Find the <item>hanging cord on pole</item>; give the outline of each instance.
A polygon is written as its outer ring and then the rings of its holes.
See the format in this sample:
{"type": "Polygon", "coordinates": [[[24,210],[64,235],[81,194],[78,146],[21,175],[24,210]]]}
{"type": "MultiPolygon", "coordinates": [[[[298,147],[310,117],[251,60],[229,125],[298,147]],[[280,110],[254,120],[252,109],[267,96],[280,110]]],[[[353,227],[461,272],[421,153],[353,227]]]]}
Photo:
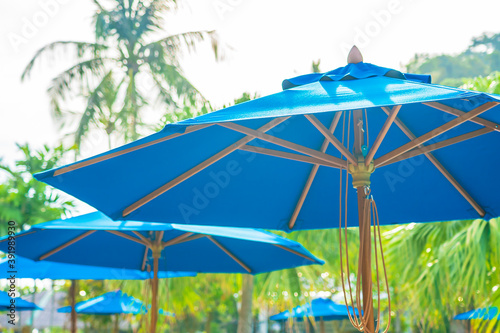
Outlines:
{"type": "MultiPolygon", "coordinates": [[[[380,256],[388,299],[388,323],[383,333],[387,333],[390,326],[391,318],[391,307],[390,294],[384,257],[378,212],[377,207],[369,186],[364,186],[364,201],[362,213],[363,220],[371,219],[370,226],[373,222],[373,232],[375,265],[376,273],[377,295],[377,325],[373,332],[368,331],[368,317],[369,319],[374,306],[369,306],[365,313],[362,312],[360,292],[362,288],[361,273],[361,263],[363,250],[365,242],[361,241],[359,246],[358,267],[358,275],[356,281],[355,299],[353,296],[350,274],[347,229],[348,196],[349,164],[345,158],[346,166],[345,185],[343,179],[343,169],[339,173],[339,244],[342,288],[349,319],[352,325],[359,331],[369,333],[376,333],[380,332],[381,307],[380,306],[380,289],[379,256],[380,256]],[[343,247],[345,246],[346,256],[346,273],[344,270],[343,247]],[[342,238],[342,220],[344,220],[344,241],[342,238]],[[347,276],[347,287],[346,289],[345,276],[347,276]],[[355,307],[357,308],[358,314],[355,313],[355,307]],[[348,295],[351,302],[348,302],[348,295]]],[[[348,116],[347,137],[345,141],[345,112],[343,116],[342,145],[346,140],[348,149],[349,147],[351,115],[350,111],[348,116]]],[[[371,236],[370,228],[365,229],[368,234],[360,235],[360,239],[363,240],[371,236]]],[[[373,285],[369,285],[370,296],[373,292],[373,285]]],[[[366,111],[365,109],[365,120],[366,118],[366,111]]],[[[343,155],[340,159],[344,159],[343,155]]]]}

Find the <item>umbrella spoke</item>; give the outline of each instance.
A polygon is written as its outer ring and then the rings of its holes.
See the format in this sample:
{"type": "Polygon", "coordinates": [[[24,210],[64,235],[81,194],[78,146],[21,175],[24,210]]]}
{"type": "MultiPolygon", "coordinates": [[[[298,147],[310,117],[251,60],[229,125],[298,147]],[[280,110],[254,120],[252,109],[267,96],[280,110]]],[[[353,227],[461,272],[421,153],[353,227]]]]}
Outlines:
{"type": "Polygon", "coordinates": [[[176,245],[187,242],[202,238],[207,237],[207,235],[203,234],[193,234],[183,239],[179,240],[174,243],[169,244],[163,247],[173,246],[171,245],[176,245]]]}
{"type": "Polygon", "coordinates": [[[314,261],[314,259],[306,255],[292,249],[278,244],[274,244],[275,246],[287,251],[294,254],[304,258],[311,261],[314,261]]]}
{"type": "MultiPolygon", "coordinates": [[[[485,211],[472,197],[444,167],[440,162],[433,154],[429,152],[424,152],[425,155],[429,160],[445,177],[457,190],[471,205],[478,213],[481,217],[485,215],[485,211]]],[[[416,139],[416,137],[406,125],[396,116],[395,123],[411,141],[416,139]]]]}
{"type": "MultiPolygon", "coordinates": [[[[392,124],[397,116],[398,113],[402,106],[398,105],[393,107],[391,111],[389,112],[388,117],[381,130],[378,134],[376,139],[366,157],[365,161],[365,165],[368,166],[371,162],[387,133],[392,124]]],[[[382,107],[387,114],[386,108],[382,107]]]]}
{"type": "Polygon", "coordinates": [[[485,112],[499,104],[500,103],[494,102],[488,102],[470,111],[465,113],[460,116],[429,132],[419,137],[414,139],[406,144],[386,154],[375,160],[375,164],[378,165],[383,164],[414,148],[421,145],[426,142],[440,135],[481,114],[485,112]]]}
{"type": "Polygon", "coordinates": [[[207,236],[208,240],[209,239],[223,251],[235,261],[248,272],[252,274],[252,270],[244,263],[237,257],[231,252],[221,244],[217,241],[211,236],[207,236]]]}
{"type": "Polygon", "coordinates": [[[155,145],[186,134],[191,133],[204,128],[211,126],[212,124],[206,125],[196,125],[187,127],[183,133],[175,133],[165,137],[149,142],[129,148],[125,149],[101,156],[85,160],[54,171],[54,176],[56,176],[72,171],[88,166],[104,161],[123,155],[148,147],[155,145]]]}
{"type": "MultiPolygon", "coordinates": [[[[189,178],[216,162],[243,146],[255,138],[257,136],[248,135],[227,147],[218,153],[184,173],[162,186],[148,195],[142,198],[126,208],[122,213],[123,218],[131,213],[169,190],[189,178]]],[[[274,119],[258,129],[262,131],[267,131],[273,128],[290,117],[283,117],[274,119]]]]}
{"type": "Polygon", "coordinates": [[[323,161],[313,157],[291,153],[265,148],[248,145],[246,145],[242,147],[241,146],[240,150],[258,153],[265,155],[297,161],[302,162],[314,164],[319,166],[320,165],[335,168],[339,168],[337,165],[331,164],[323,161]]]}
{"type": "Polygon", "coordinates": [[[147,256],[149,249],[148,245],[147,247],[146,245],[145,249],[142,263],[141,270],[144,271],[146,266],[147,260],[147,256]]]}
{"type": "MultiPolygon", "coordinates": [[[[320,165],[318,162],[312,168],[309,175],[305,185],[300,196],[288,225],[289,229],[291,229],[295,226],[296,220],[299,214],[310,189],[315,178],[320,165]]],[[[330,134],[334,132],[337,126],[341,116],[343,112],[339,112],[335,114],[335,115],[330,126],[329,130],[330,134]]],[[[329,142],[327,138],[325,138],[320,149],[321,152],[324,153],[326,152],[329,142]]]]}
{"type": "Polygon", "coordinates": [[[147,241],[148,240],[144,241],[135,237],[131,236],[119,231],[113,230],[105,230],[105,231],[118,236],[146,246],[149,246],[150,244],[151,243],[147,241]]]}
{"type": "MultiPolygon", "coordinates": [[[[458,116],[460,116],[466,113],[466,112],[457,109],[443,104],[438,102],[421,103],[444,112],[458,116]]],[[[470,120],[470,121],[484,126],[490,128],[495,131],[500,132],[500,124],[478,117],[476,117],[470,120]]]]}
{"type": "Polygon", "coordinates": [[[67,247],[96,232],[98,230],[90,230],[69,241],[46,253],[39,257],[39,260],[43,260],[62,250],[67,247]]]}
{"type": "Polygon", "coordinates": [[[174,245],[195,234],[191,232],[187,232],[170,240],[166,242],[161,243],[162,248],[168,247],[169,246],[174,245]]]}
{"type": "Polygon", "coordinates": [[[396,158],[391,160],[384,164],[376,166],[378,167],[385,166],[407,159],[424,154],[431,152],[435,150],[450,146],[451,145],[465,141],[479,136],[493,132],[493,130],[489,128],[483,128],[481,129],[464,134],[445,140],[429,145],[423,146],[419,148],[416,148],[405,153],[396,158]]]}
{"type": "Polygon", "coordinates": [[[331,144],[335,147],[346,157],[348,161],[357,166],[357,160],[341,142],[325,127],[315,116],[311,114],[312,115],[304,115],[324,136],[331,144]]]}
{"type": "Polygon", "coordinates": [[[265,141],[302,153],[319,159],[324,161],[335,165],[338,167],[342,167],[342,161],[338,158],[304,146],[293,143],[289,141],[278,138],[267,134],[261,131],[248,128],[244,126],[233,123],[219,123],[217,125],[231,129],[238,132],[252,136],[261,140],[265,141]]]}

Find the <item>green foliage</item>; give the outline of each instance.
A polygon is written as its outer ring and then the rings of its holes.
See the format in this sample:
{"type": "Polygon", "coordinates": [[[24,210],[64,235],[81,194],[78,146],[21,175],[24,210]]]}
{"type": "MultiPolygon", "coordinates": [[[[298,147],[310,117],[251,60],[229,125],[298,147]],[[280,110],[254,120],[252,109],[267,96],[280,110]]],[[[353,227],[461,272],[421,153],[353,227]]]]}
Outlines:
{"type": "Polygon", "coordinates": [[[500,72],[494,72],[489,75],[485,77],[481,76],[471,79],[465,80],[461,88],[471,90],[479,91],[496,94],[500,94],[500,72]]]}
{"type": "Polygon", "coordinates": [[[95,42],[60,41],[52,43],[40,49],[26,67],[22,79],[27,78],[41,58],[51,55],[59,49],[70,50],[78,62],[55,77],[48,90],[51,100],[53,114],[62,126],[74,127],[72,123],[76,117],[78,125],[73,133],[75,142],[78,146],[91,129],[104,130],[108,136],[113,133],[119,140],[125,142],[139,138],[141,130],[149,129],[143,119],[148,106],[164,109],[175,120],[175,114],[186,107],[198,109],[207,108],[207,102],[196,88],[186,79],[181,70],[179,61],[184,50],[192,51],[200,41],[211,39],[213,49],[217,56],[217,42],[214,32],[196,31],[171,35],[152,41],[155,35],[163,31],[165,14],[176,9],[176,1],[153,0],[149,1],[94,0],[96,7],[94,18],[95,42]],[[77,101],[81,101],[86,106],[84,110],[72,110],[77,101]]]}
{"type": "MultiPolygon", "coordinates": [[[[52,168],[58,165],[66,152],[69,152],[62,145],[52,149],[45,145],[41,150],[33,151],[28,144],[25,145],[18,145],[19,150],[23,154],[23,158],[15,162],[15,168],[12,168],[5,164],[0,163],[0,170],[4,172],[6,179],[0,186],[0,219],[4,221],[14,220],[21,229],[28,225],[31,225],[59,218],[66,213],[73,207],[73,202],[62,200],[59,195],[45,184],[37,181],[31,176],[35,173],[52,168]]],[[[0,227],[0,233],[4,236],[6,223],[2,223],[0,227]]]]}
{"type": "Polygon", "coordinates": [[[500,68],[500,34],[485,34],[481,36],[473,38],[471,45],[463,52],[457,55],[444,55],[416,54],[412,60],[406,66],[406,71],[414,73],[431,74],[434,83],[458,87],[463,84],[463,79],[479,76],[485,76],[500,68]]]}

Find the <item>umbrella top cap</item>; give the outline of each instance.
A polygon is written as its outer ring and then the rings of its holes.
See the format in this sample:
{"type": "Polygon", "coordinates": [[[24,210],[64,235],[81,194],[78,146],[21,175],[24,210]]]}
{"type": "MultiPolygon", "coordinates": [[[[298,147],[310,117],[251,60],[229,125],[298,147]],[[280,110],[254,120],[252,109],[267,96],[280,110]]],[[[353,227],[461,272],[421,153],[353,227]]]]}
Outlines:
{"type": "Polygon", "coordinates": [[[410,74],[404,74],[397,70],[363,62],[363,56],[357,47],[353,46],[347,58],[348,63],[345,67],[341,67],[324,73],[315,73],[307,74],[284,80],[282,83],[283,90],[286,90],[297,87],[317,82],[330,81],[337,81],[358,80],[382,77],[403,80],[415,81],[422,83],[431,83],[431,79],[430,75],[410,74]]]}
{"type": "Polygon", "coordinates": [[[363,57],[359,49],[354,45],[349,52],[347,60],[348,64],[356,64],[362,62],[363,62],[363,57]]]}

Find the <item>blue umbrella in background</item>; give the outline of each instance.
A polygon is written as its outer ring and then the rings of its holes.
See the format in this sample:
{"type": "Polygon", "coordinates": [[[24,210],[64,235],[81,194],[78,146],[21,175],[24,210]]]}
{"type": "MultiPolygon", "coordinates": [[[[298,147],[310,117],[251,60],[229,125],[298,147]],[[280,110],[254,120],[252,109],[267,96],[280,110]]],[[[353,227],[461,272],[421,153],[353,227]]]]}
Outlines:
{"type": "Polygon", "coordinates": [[[25,311],[44,310],[35,304],[31,302],[24,300],[19,297],[12,297],[6,292],[0,290],[0,311],[9,311],[12,313],[16,311],[25,311]]]}
{"type": "MultiPolygon", "coordinates": [[[[322,298],[316,298],[309,303],[293,308],[292,313],[288,310],[272,316],[271,315],[270,320],[277,321],[286,321],[295,318],[299,321],[301,321],[309,317],[314,317],[315,321],[320,323],[320,332],[325,333],[324,321],[341,320],[350,319],[345,305],[337,304],[330,299],[322,298]]],[[[357,315],[357,311],[355,308],[355,312],[357,315]]],[[[351,309],[351,317],[353,313],[351,309]]]]}
{"type": "Polygon", "coordinates": [[[489,320],[499,319],[500,321],[500,315],[499,311],[497,307],[487,307],[489,308],[484,308],[474,309],[470,311],[456,315],[453,319],[458,320],[470,320],[474,319],[489,320]]]}
{"type": "MultiPolygon", "coordinates": [[[[152,272],[119,268],[95,267],[46,261],[35,261],[25,258],[17,256],[12,263],[7,257],[0,259],[0,278],[7,278],[12,274],[14,266],[15,278],[47,279],[58,280],[56,279],[72,280],[70,291],[70,295],[71,303],[74,304],[76,297],[77,280],[83,280],[87,279],[98,280],[143,280],[152,278],[152,272]]],[[[163,271],[158,274],[159,279],[189,276],[196,276],[195,272],[177,272],[163,271]]],[[[77,323],[76,312],[71,312],[71,328],[72,332],[76,332],[76,325],[77,323]]],[[[32,325],[34,318],[32,317],[32,325]]]]}
{"type": "Polygon", "coordinates": [[[358,273],[362,281],[364,317],[355,325],[359,330],[374,332],[371,267],[372,244],[370,235],[371,215],[375,216],[374,225],[416,222],[485,219],[500,216],[500,202],[497,198],[500,176],[497,169],[500,164],[500,97],[494,95],[431,84],[429,76],[408,74],[364,62],[358,49],[352,48],[348,65],[329,72],[304,75],[282,81],[283,91],[174,124],[167,125],[162,131],[108,152],[69,165],[39,173],[35,177],[84,201],[116,220],[121,219],[189,224],[254,227],[289,231],[341,227],[338,216],[345,216],[345,226],[360,226],[360,263],[358,273]],[[376,208],[372,195],[380,199],[376,208]]]}
{"type": "MultiPolygon", "coordinates": [[[[47,260],[58,262],[139,270],[150,270],[154,272],[152,282],[151,333],[155,333],[158,310],[157,296],[158,288],[158,271],[188,271],[210,273],[245,273],[254,274],[276,270],[314,264],[324,264],[298,243],[270,233],[253,229],[232,228],[129,221],[115,222],[99,212],[95,212],[64,220],[57,220],[32,226],[31,230],[16,235],[16,254],[35,260],[47,260]]],[[[0,240],[0,250],[7,250],[7,237],[0,240]]]]}
{"type": "MultiPolygon", "coordinates": [[[[147,312],[147,309],[143,302],[122,292],[121,290],[104,293],[103,295],[84,301],[76,303],[75,307],[75,311],[80,314],[108,315],[117,314],[143,314],[147,312]]],[[[63,313],[70,313],[72,309],[71,305],[58,309],[58,312],[63,313]]]]}

